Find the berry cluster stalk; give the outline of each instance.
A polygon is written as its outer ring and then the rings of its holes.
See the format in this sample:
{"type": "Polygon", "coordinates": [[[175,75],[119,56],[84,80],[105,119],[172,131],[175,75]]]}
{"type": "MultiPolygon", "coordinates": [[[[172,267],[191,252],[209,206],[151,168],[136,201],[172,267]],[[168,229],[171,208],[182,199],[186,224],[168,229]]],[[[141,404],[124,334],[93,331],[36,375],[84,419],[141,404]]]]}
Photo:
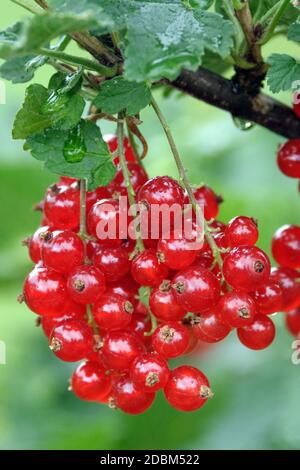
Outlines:
{"type": "Polygon", "coordinates": [[[203,217],[204,228],[205,235],[208,243],[213,253],[214,258],[218,264],[221,269],[222,265],[222,258],[219,250],[211,234],[210,229],[208,225],[203,216],[201,209],[198,204],[195,198],[193,191],[191,187],[181,160],[173,137],[170,128],[165,119],[156,101],[152,96],[151,104],[163,128],[167,138],[173,155],[175,160],[181,182],[184,186],[187,192],[193,208],[197,216],[197,220],[201,220],[203,217]]]}

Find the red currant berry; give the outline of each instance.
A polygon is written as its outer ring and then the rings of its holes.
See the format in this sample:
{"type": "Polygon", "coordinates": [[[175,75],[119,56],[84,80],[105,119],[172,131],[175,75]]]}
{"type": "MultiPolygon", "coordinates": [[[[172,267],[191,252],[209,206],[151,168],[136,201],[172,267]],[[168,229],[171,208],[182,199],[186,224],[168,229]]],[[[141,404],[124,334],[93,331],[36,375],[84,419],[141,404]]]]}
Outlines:
{"type": "Polygon", "coordinates": [[[45,266],[59,272],[67,273],[75,267],[82,264],[84,259],[84,244],[80,237],[75,233],[66,229],[65,231],[55,231],[44,234],[44,242],[41,251],[42,259],[45,266]]]}
{"type": "Polygon", "coordinates": [[[98,401],[102,399],[111,391],[112,386],[112,382],[110,374],[107,374],[105,370],[101,367],[99,363],[95,362],[88,361],[81,364],[78,367],[75,371],[72,376],[71,383],[72,390],[76,396],[82,400],[93,401],[98,401]]]}
{"type": "MultiPolygon", "coordinates": [[[[130,179],[133,190],[137,193],[141,186],[148,180],[148,176],[143,168],[139,164],[135,163],[130,163],[127,165],[130,175],[130,179]]],[[[126,196],[127,194],[127,187],[124,178],[123,174],[122,169],[119,169],[111,182],[108,186],[109,191],[113,194],[120,194],[126,196]]]]}
{"type": "Polygon", "coordinates": [[[115,385],[112,392],[109,402],[110,407],[119,409],[126,413],[134,415],[144,413],[152,404],[155,398],[155,393],[146,393],[136,388],[131,379],[127,376],[122,376],[119,380],[115,385]]]}
{"type": "Polygon", "coordinates": [[[169,377],[169,370],[168,365],[165,359],[159,355],[154,353],[144,353],[144,354],[137,356],[131,365],[130,370],[130,377],[133,383],[137,389],[147,393],[150,392],[155,392],[165,387],[169,377]]]}
{"type": "Polygon", "coordinates": [[[300,178],[300,139],[293,139],[288,141],[280,147],[278,152],[277,161],[279,167],[282,172],[286,175],[293,178],[300,178]]]}
{"type": "Polygon", "coordinates": [[[103,199],[92,206],[87,218],[87,225],[89,233],[100,240],[102,246],[119,247],[122,242],[122,238],[127,238],[127,233],[122,234],[125,236],[120,236],[120,217],[123,212],[127,211],[127,207],[120,208],[119,201],[112,199],[103,199]]]}
{"type": "MultiPolygon", "coordinates": [[[[41,261],[41,248],[45,239],[49,233],[49,226],[40,226],[28,241],[28,243],[29,255],[32,261],[36,264],[40,261],[41,261]]],[[[27,240],[26,243],[27,245],[27,240]]]]}
{"type": "Polygon", "coordinates": [[[46,315],[53,316],[60,315],[64,310],[65,305],[68,300],[65,281],[61,274],[40,266],[36,266],[28,275],[25,281],[24,288],[24,299],[30,310],[39,315],[46,315]]]}
{"type": "Polygon", "coordinates": [[[132,262],[131,271],[133,277],[136,282],[143,286],[155,287],[161,284],[162,281],[168,277],[168,270],[167,266],[163,263],[159,261],[155,251],[150,249],[147,249],[135,257],[132,262]]]}
{"type": "MultiPolygon", "coordinates": [[[[222,198],[216,195],[212,189],[205,185],[198,188],[193,189],[194,196],[198,204],[204,212],[204,216],[206,220],[210,220],[214,219],[218,216],[219,210],[219,205],[223,200],[222,198]]],[[[190,202],[187,193],[185,199],[185,203],[187,204],[190,202]]]]}
{"type": "Polygon", "coordinates": [[[204,312],[214,307],[218,302],[220,295],[220,285],[216,277],[211,272],[206,269],[199,267],[195,268],[191,267],[181,271],[173,278],[172,286],[175,299],[178,305],[185,309],[187,311],[196,313],[200,312],[204,312]]]}
{"type": "Polygon", "coordinates": [[[54,185],[50,187],[46,194],[44,206],[44,212],[51,225],[58,229],[66,230],[67,229],[75,229],[79,226],[80,210],[80,198],[78,186],[77,182],[69,186],[66,186],[60,183],[54,185]]]}
{"type": "Polygon", "coordinates": [[[166,280],[157,288],[153,289],[149,299],[149,304],[151,312],[155,315],[155,317],[164,322],[173,321],[177,321],[182,320],[186,313],[184,309],[176,303],[173,292],[171,286],[171,282],[166,280]]]}
{"type": "Polygon", "coordinates": [[[125,249],[119,247],[117,248],[99,248],[94,257],[94,263],[104,274],[108,282],[115,281],[120,279],[130,270],[131,264],[129,260],[128,254],[125,249]]]}
{"type": "Polygon", "coordinates": [[[290,333],[296,337],[300,334],[300,307],[296,308],[298,309],[293,310],[290,312],[288,312],[285,318],[287,328],[290,333]]]}
{"type": "Polygon", "coordinates": [[[121,295],[127,299],[132,300],[134,299],[134,296],[138,294],[139,286],[133,279],[131,276],[132,275],[128,275],[117,281],[113,282],[108,285],[108,288],[109,292],[115,293],[121,295]]]}
{"type": "Polygon", "coordinates": [[[293,109],[296,115],[300,118],[300,105],[299,96],[297,92],[296,92],[293,97],[293,109]]]}
{"type": "Polygon", "coordinates": [[[292,225],[285,225],[276,231],[272,241],[272,252],[273,256],[277,263],[282,266],[296,269],[300,269],[300,226],[292,225]]]}
{"type": "Polygon", "coordinates": [[[242,344],[251,349],[256,350],[264,349],[271,345],[275,337],[275,326],[272,320],[268,316],[264,315],[258,315],[252,324],[245,327],[237,330],[238,337],[242,344]]]}
{"type": "Polygon", "coordinates": [[[247,325],[250,325],[253,321],[257,313],[255,303],[251,296],[245,292],[241,291],[233,291],[225,294],[221,299],[218,305],[218,310],[221,320],[226,323],[232,328],[240,328],[247,325]]]}
{"type": "Polygon", "coordinates": [[[283,302],[281,308],[282,311],[287,312],[296,308],[300,303],[300,284],[298,281],[299,277],[299,273],[297,271],[290,268],[273,268],[271,274],[271,278],[275,283],[279,284],[282,290],[283,302]]]}
{"type": "MultiPolygon", "coordinates": [[[[125,156],[127,162],[136,162],[136,159],[132,148],[129,143],[128,137],[124,137],[123,144],[125,156]]],[[[118,137],[112,134],[108,134],[103,136],[104,141],[108,144],[110,152],[113,153],[118,149],[118,137]]],[[[119,157],[115,157],[114,160],[116,166],[119,162],[119,157]]]]}
{"type": "Polygon", "coordinates": [[[239,289],[249,291],[255,290],[267,282],[269,278],[271,268],[269,259],[263,251],[254,246],[240,246],[242,247],[237,247],[230,251],[225,257],[223,267],[223,273],[226,280],[234,289],[239,289]]]}
{"type": "Polygon", "coordinates": [[[144,203],[146,207],[150,209],[152,204],[158,205],[165,204],[169,206],[176,204],[183,206],[184,202],[184,191],[177,181],[167,176],[158,176],[147,181],[140,189],[138,193],[138,202],[144,203]]]}
{"type": "Polygon", "coordinates": [[[74,178],[66,176],[61,176],[59,180],[59,183],[61,183],[68,186],[73,185],[71,184],[76,183],[79,181],[75,178],[74,178]]]}
{"type": "Polygon", "coordinates": [[[239,216],[232,219],[228,224],[225,230],[225,235],[228,246],[232,248],[243,245],[255,245],[258,239],[258,231],[257,224],[255,220],[248,217],[243,216],[239,216]]]}
{"type": "Polygon", "coordinates": [[[51,316],[41,316],[41,325],[46,336],[49,338],[54,328],[59,325],[66,321],[76,319],[84,319],[86,312],[86,306],[69,301],[65,306],[63,312],[58,316],[53,317],[51,316]]]}
{"type": "Polygon", "coordinates": [[[189,345],[189,332],[187,328],[183,325],[179,323],[175,322],[167,322],[169,323],[160,326],[156,329],[151,338],[152,342],[152,346],[154,350],[159,354],[168,359],[177,357],[183,355],[187,349],[189,345]]]}
{"type": "Polygon", "coordinates": [[[105,278],[103,273],[97,268],[89,265],[85,265],[74,268],[69,274],[67,281],[67,288],[70,296],[75,302],[79,303],[88,304],[92,304],[98,300],[104,292],[106,288],[105,278]]]}
{"type": "Polygon", "coordinates": [[[126,331],[115,331],[107,333],[103,340],[103,345],[101,349],[101,357],[104,364],[108,369],[123,371],[128,370],[135,357],[144,351],[144,345],[137,336],[126,331]]]}
{"type": "Polygon", "coordinates": [[[188,240],[183,236],[177,237],[174,233],[167,239],[163,239],[159,240],[157,247],[158,253],[158,258],[167,265],[169,269],[177,270],[186,268],[192,264],[196,258],[197,252],[193,247],[195,240],[188,240]]]}
{"type": "Polygon", "coordinates": [[[268,315],[277,312],[281,311],[282,306],[283,302],[283,293],[281,288],[279,284],[271,280],[270,281],[258,289],[253,293],[253,297],[255,301],[259,313],[268,315]]]}
{"type": "Polygon", "coordinates": [[[192,328],[193,332],[198,339],[205,342],[212,343],[221,341],[228,336],[231,331],[231,327],[227,324],[222,321],[219,315],[213,312],[206,316],[197,316],[192,319],[192,328]]]}
{"type": "Polygon", "coordinates": [[[180,366],[171,371],[170,377],[164,390],[165,396],[168,402],[175,408],[182,411],[194,411],[202,407],[208,399],[213,396],[208,379],[202,372],[195,368],[190,366],[180,366]]]}
{"type": "Polygon", "coordinates": [[[74,319],[65,322],[60,325],[56,326],[53,330],[49,340],[49,347],[57,357],[63,361],[70,362],[77,362],[87,357],[93,351],[93,330],[83,321],[74,319]]]}
{"type": "Polygon", "coordinates": [[[127,330],[128,331],[135,334],[144,344],[147,348],[149,345],[151,341],[151,337],[147,334],[149,334],[152,328],[151,322],[149,317],[141,314],[133,313],[132,318],[127,330]]]}
{"type": "Polygon", "coordinates": [[[98,301],[93,305],[92,310],[93,316],[95,321],[101,330],[116,330],[126,328],[130,324],[132,317],[133,309],[133,305],[121,295],[108,293],[110,294],[103,294],[98,301]]]}

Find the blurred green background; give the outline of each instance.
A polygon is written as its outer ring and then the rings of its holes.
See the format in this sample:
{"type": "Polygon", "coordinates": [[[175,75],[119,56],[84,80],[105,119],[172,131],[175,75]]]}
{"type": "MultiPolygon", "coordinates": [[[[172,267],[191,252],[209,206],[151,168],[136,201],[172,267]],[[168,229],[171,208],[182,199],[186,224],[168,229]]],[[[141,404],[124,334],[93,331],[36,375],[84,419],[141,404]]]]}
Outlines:
{"type": "MultiPolygon", "coordinates": [[[[21,246],[21,240],[33,232],[39,222],[39,216],[31,210],[33,205],[42,198],[47,185],[55,180],[55,176],[43,171],[39,163],[22,151],[22,142],[12,142],[11,135],[12,120],[23,99],[25,86],[7,84],[7,105],[0,105],[0,196],[0,339],[6,343],[7,365],[0,365],[0,449],[273,449],[296,449],[300,447],[300,407],[299,402],[300,368],[291,364],[292,339],[285,330],[282,314],[275,317],[278,328],[276,341],[268,350],[260,352],[250,351],[238,344],[234,334],[223,343],[211,348],[204,354],[187,358],[188,362],[201,368],[210,378],[216,397],[196,413],[186,414],[173,410],[160,395],[151,409],[142,416],[132,417],[95,404],[81,402],[67,391],[67,381],[74,366],[59,362],[49,351],[45,337],[35,325],[35,315],[15,301],[22,288],[22,282],[30,267],[26,249],[21,246]]],[[[275,229],[285,223],[299,223],[299,198],[296,182],[283,176],[276,167],[275,154],[277,145],[284,140],[259,127],[245,133],[237,129],[229,115],[187,97],[177,99],[175,94],[166,100],[159,99],[172,128],[186,167],[193,183],[205,182],[226,198],[221,210],[221,219],[227,221],[237,214],[258,217],[260,230],[260,246],[269,252],[270,240],[275,229]]],[[[165,174],[176,176],[176,171],[164,136],[152,112],[149,108],[143,112],[143,131],[148,140],[150,149],[146,164],[150,175],[165,174]]],[[[24,11],[7,0],[2,1],[0,24],[2,28],[24,16],[24,11]]],[[[297,48],[279,38],[268,47],[266,54],[297,48]]],[[[45,83],[51,70],[46,68],[37,74],[35,81],[45,83]]],[[[290,95],[281,95],[280,99],[290,102],[290,95]]],[[[104,126],[104,131],[113,132],[113,128],[104,126]]]]}

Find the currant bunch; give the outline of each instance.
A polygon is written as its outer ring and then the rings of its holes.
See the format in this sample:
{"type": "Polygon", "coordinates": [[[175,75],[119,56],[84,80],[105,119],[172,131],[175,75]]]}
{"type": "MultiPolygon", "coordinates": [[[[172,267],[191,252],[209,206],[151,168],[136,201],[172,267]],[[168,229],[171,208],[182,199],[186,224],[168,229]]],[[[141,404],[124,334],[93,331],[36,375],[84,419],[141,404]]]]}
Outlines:
{"type": "Polygon", "coordinates": [[[113,155],[117,169],[116,176],[108,185],[86,193],[84,212],[80,199],[80,182],[64,176],[46,191],[45,199],[38,205],[42,210],[41,225],[26,242],[34,267],[25,280],[22,298],[38,317],[53,353],[62,361],[73,362],[82,361],[73,374],[70,387],[80,400],[95,401],[132,414],[142,413],[152,405],[157,392],[162,390],[168,402],[178,410],[193,411],[202,407],[213,395],[208,379],[202,371],[188,365],[170,368],[169,360],[199,351],[203,344],[213,344],[223,340],[235,330],[238,340],[249,349],[258,350],[269,347],[275,338],[275,325],[270,315],[282,311],[287,313],[287,325],[292,334],[300,334],[300,226],[285,226],[277,231],[272,242],[273,256],[280,266],[273,269],[266,253],[256,246],[259,234],[256,219],[239,215],[226,224],[218,220],[220,199],[209,186],[200,186],[187,194],[177,181],[167,176],[149,177],[138,162],[126,137],[124,145],[131,186],[145,218],[152,221],[140,243],[136,242],[130,229],[133,217],[128,217],[124,230],[119,196],[127,197],[128,183],[119,167],[118,144],[116,136],[108,136],[106,140],[113,155]],[[190,244],[197,239],[195,224],[195,206],[191,214],[192,240],[182,234],[178,236],[173,218],[169,235],[164,232],[164,219],[160,213],[153,224],[153,210],[178,205],[181,217],[185,212],[185,205],[191,202],[198,204],[204,215],[201,244],[190,244]],[[112,223],[117,230],[103,238],[98,227],[112,223]],[[80,228],[83,214],[87,222],[87,231],[83,234],[80,228]],[[157,237],[153,237],[151,231],[156,228],[157,237]]]}

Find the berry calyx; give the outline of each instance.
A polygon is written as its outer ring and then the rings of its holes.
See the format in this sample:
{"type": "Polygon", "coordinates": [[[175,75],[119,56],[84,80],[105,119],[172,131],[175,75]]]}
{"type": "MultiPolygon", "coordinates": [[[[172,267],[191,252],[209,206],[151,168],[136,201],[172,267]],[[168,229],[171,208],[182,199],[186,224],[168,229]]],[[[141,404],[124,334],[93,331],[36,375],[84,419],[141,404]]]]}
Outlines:
{"type": "Polygon", "coordinates": [[[35,232],[28,240],[28,244],[26,239],[26,245],[28,245],[29,255],[31,259],[34,263],[37,263],[41,261],[41,249],[43,244],[50,232],[50,230],[49,226],[40,226],[35,232]]]}
{"type": "Polygon", "coordinates": [[[182,320],[186,313],[186,310],[184,309],[176,303],[175,299],[171,285],[171,281],[165,280],[159,287],[152,290],[149,300],[149,305],[151,311],[155,317],[161,321],[165,322],[172,321],[177,321],[182,320]]]}
{"type": "Polygon", "coordinates": [[[187,328],[183,325],[179,323],[175,322],[169,322],[166,324],[162,325],[157,328],[151,338],[152,346],[155,351],[162,356],[167,359],[176,357],[181,356],[185,352],[188,347],[189,343],[189,332],[187,328]]]}
{"type": "Polygon", "coordinates": [[[241,291],[233,291],[225,294],[221,299],[218,305],[218,311],[221,318],[223,322],[227,323],[230,327],[235,328],[240,328],[247,325],[250,325],[253,321],[257,313],[256,306],[254,301],[250,295],[245,292],[241,291]]]}
{"type": "Polygon", "coordinates": [[[168,380],[169,376],[169,370],[168,365],[165,359],[157,354],[153,353],[145,353],[136,357],[136,358],[131,365],[130,370],[130,377],[137,389],[147,393],[151,392],[152,393],[157,391],[162,388],[164,388],[168,380]]]}
{"type": "Polygon", "coordinates": [[[237,333],[238,337],[242,344],[251,349],[256,350],[264,349],[271,345],[275,337],[275,326],[272,320],[268,316],[264,315],[257,315],[253,323],[243,328],[238,328],[237,333]]]}
{"type": "Polygon", "coordinates": [[[69,274],[67,281],[67,286],[68,292],[71,298],[76,302],[84,304],[92,304],[96,302],[101,296],[104,292],[106,288],[105,276],[98,268],[91,265],[87,265],[74,268],[69,274]]]}
{"type": "Polygon", "coordinates": [[[154,250],[150,249],[147,249],[136,256],[132,261],[131,272],[134,279],[137,283],[144,286],[155,287],[161,284],[163,280],[168,277],[168,269],[166,265],[162,262],[160,262],[154,250]]]}

